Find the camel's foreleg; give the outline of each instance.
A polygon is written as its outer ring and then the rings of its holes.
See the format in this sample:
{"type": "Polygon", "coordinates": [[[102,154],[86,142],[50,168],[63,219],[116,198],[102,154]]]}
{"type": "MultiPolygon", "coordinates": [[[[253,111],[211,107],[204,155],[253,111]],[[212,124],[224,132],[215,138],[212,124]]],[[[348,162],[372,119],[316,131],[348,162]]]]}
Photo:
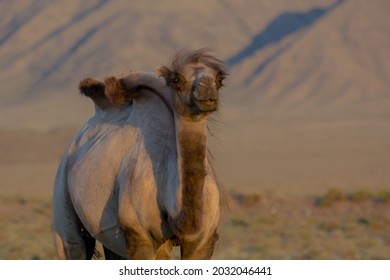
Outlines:
{"type": "Polygon", "coordinates": [[[123,230],[125,235],[127,255],[129,259],[138,260],[150,260],[155,259],[156,250],[150,237],[145,234],[142,230],[136,230],[130,227],[124,227],[123,230]]]}
{"type": "Polygon", "coordinates": [[[205,259],[203,260],[211,259],[212,255],[214,251],[216,242],[218,239],[218,235],[215,231],[211,236],[198,240],[186,242],[185,241],[180,243],[181,249],[181,259],[186,260],[200,260],[205,259]]]}
{"type": "Polygon", "coordinates": [[[159,260],[168,260],[173,259],[172,254],[173,245],[173,241],[171,240],[167,240],[166,242],[161,245],[158,249],[156,253],[156,259],[159,260]]]}

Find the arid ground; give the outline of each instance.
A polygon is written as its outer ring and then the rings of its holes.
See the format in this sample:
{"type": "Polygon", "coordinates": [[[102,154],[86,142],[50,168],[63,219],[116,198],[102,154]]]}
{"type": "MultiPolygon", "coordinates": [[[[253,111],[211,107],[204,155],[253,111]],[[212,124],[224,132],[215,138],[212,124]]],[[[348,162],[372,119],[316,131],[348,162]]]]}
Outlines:
{"type": "MultiPolygon", "coordinates": [[[[390,192],[380,192],[375,194],[364,191],[348,194],[336,190],[332,190],[320,197],[287,197],[282,195],[253,193],[249,194],[236,193],[230,207],[230,211],[224,211],[219,232],[220,236],[213,259],[368,259],[373,259],[377,260],[390,258],[390,239],[389,235],[390,227],[390,192]]],[[[15,199],[2,199],[0,209],[2,217],[0,221],[0,259],[57,259],[54,249],[51,226],[51,201],[15,199]]],[[[175,256],[178,257],[177,250],[175,256]]]]}

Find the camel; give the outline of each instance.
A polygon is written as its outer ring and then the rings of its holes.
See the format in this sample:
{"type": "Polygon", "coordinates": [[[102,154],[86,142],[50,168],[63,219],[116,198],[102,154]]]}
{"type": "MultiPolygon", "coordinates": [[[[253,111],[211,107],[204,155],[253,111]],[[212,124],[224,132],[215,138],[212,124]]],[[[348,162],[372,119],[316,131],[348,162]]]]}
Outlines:
{"type": "Polygon", "coordinates": [[[108,77],[103,82],[90,78],[81,81],[79,87],[82,94],[91,98],[95,104],[95,113],[86,123],[68,147],[60,163],[56,176],[53,197],[53,219],[56,247],[59,257],[65,259],[89,259],[93,257],[96,239],[104,246],[105,259],[172,259],[172,246],[180,246],[181,259],[211,259],[218,238],[217,229],[219,221],[221,192],[208,153],[207,125],[209,116],[218,109],[219,91],[227,74],[224,63],[210,54],[205,48],[192,52],[181,51],[173,57],[169,65],[157,68],[155,73],[133,72],[123,77],[108,77]]]}

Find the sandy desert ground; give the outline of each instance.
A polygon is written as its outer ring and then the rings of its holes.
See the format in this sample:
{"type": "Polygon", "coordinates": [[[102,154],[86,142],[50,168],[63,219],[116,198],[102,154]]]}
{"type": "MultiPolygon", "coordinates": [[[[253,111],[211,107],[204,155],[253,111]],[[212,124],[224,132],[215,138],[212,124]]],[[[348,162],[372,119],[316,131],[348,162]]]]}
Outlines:
{"type": "MultiPolygon", "coordinates": [[[[389,237],[388,233],[390,229],[390,201],[388,192],[369,193],[365,191],[347,194],[337,191],[342,194],[344,198],[336,199],[331,191],[320,197],[286,197],[281,195],[252,193],[248,194],[236,193],[230,211],[224,211],[219,231],[220,237],[214,254],[213,259],[251,259],[255,260],[266,259],[287,260],[291,259],[308,260],[312,259],[385,260],[390,259],[389,237]],[[319,199],[327,201],[324,205],[318,203],[319,199]]],[[[24,259],[28,260],[51,259],[57,259],[53,244],[53,236],[51,228],[51,203],[47,201],[41,201],[18,199],[6,199],[2,198],[0,210],[2,217],[0,221],[0,259],[24,259]]],[[[97,245],[100,254],[95,258],[102,259],[101,248],[97,245]]],[[[175,249],[175,258],[179,257],[177,249],[175,249]]]]}

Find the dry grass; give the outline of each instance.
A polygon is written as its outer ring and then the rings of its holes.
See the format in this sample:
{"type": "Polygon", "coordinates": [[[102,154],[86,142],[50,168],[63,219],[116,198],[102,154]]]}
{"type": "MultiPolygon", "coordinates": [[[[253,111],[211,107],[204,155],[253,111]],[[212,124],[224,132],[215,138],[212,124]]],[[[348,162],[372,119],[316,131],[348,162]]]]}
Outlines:
{"type": "Polygon", "coordinates": [[[0,259],[52,259],[57,257],[54,251],[54,245],[51,222],[51,204],[44,202],[29,202],[22,199],[20,200],[5,200],[1,201],[0,212],[0,259]]]}
{"type": "Polygon", "coordinates": [[[343,194],[344,199],[336,200],[325,207],[317,202],[322,199],[326,200],[334,191],[330,191],[320,198],[298,197],[286,197],[275,195],[263,195],[261,200],[256,203],[241,203],[242,199],[237,201],[229,215],[224,216],[220,231],[221,238],[214,256],[217,259],[390,259],[390,238],[388,234],[390,230],[390,203],[378,194],[366,198],[367,191],[361,191],[354,193],[343,194]]]}
{"type": "MultiPolygon", "coordinates": [[[[377,199],[378,195],[365,196],[370,191],[364,191],[353,193],[342,193],[343,199],[337,199],[326,205],[318,204],[323,199],[327,200],[329,196],[333,197],[333,190],[320,197],[288,197],[280,195],[251,193],[252,194],[234,193],[232,197],[230,211],[224,211],[219,232],[220,238],[213,259],[390,259],[390,203],[388,199],[377,199]]],[[[55,259],[51,225],[51,206],[49,202],[8,199],[2,199],[0,207],[0,259],[55,259]]]]}

